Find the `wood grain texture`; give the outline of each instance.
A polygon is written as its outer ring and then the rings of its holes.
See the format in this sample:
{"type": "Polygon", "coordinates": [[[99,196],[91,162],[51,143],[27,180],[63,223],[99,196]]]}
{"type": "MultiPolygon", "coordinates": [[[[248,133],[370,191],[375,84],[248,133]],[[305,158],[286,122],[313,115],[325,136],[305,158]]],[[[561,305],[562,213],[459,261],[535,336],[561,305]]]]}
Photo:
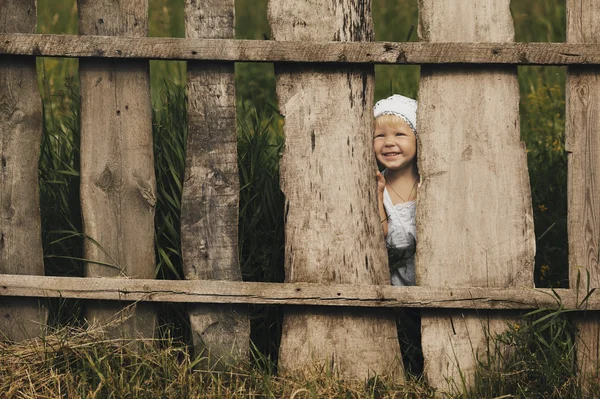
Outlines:
{"type": "MultiPolygon", "coordinates": [[[[535,245],[530,188],[525,149],[519,134],[519,92],[516,67],[479,68],[475,67],[431,67],[422,67],[419,94],[419,168],[422,180],[417,211],[417,284],[429,286],[532,287],[535,245]],[[449,268],[440,267],[445,261],[456,266],[449,268]]],[[[461,386],[461,371],[470,385],[477,362],[475,353],[484,355],[488,337],[503,331],[509,318],[489,312],[422,311],[422,336],[425,370],[429,383],[442,391],[448,388],[448,378],[461,386]]],[[[513,23],[509,8],[509,0],[448,2],[420,0],[419,36],[424,41],[464,41],[505,42],[514,40],[513,23]]]]}
{"type": "MultiPolygon", "coordinates": [[[[0,273],[43,275],[44,269],[42,249],[38,175],[38,165],[40,146],[42,135],[42,105],[37,83],[35,57],[20,57],[6,56],[0,58],[0,210],[0,273]]],[[[0,339],[16,341],[39,335],[46,322],[46,309],[35,299],[8,300],[4,297],[0,302],[0,339]]],[[[36,0],[26,0],[15,2],[0,0],[0,33],[10,32],[33,33],[36,28],[36,0]]]]}
{"type": "MultiPolygon", "coordinates": [[[[587,287],[586,271],[590,273],[590,284],[591,288],[600,287],[599,245],[600,239],[600,143],[600,74],[599,68],[584,67],[569,67],[567,74],[566,95],[566,148],[568,155],[568,223],[570,284],[571,288],[577,289],[577,276],[581,273],[581,284],[579,288],[583,290],[587,287]]],[[[572,43],[600,43],[600,3],[588,0],[578,1],[568,0],[567,5],[567,42],[572,43]]],[[[576,315],[574,318],[580,331],[577,358],[580,370],[585,373],[597,373],[597,368],[600,363],[600,314],[591,311],[583,316],[576,315]]]]}
{"type": "MultiPolygon", "coordinates": [[[[84,234],[88,237],[85,241],[85,258],[112,266],[88,262],[84,273],[91,277],[110,277],[153,278],[155,265],[154,244],[154,213],[156,201],[156,187],[153,160],[151,110],[148,62],[143,60],[80,60],[81,108],[81,199],[84,234]]],[[[80,34],[147,36],[147,0],[120,0],[108,2],[78,0],[80,34]]],[[[151,304],[140,304],[126,312],[132,315],[112,331],[114,335],[152,337],[155,326],[155,315],[151,304]]],[[[114,318],[115,313],[125,309],[119,304],[90,303],[86,315],[89,321],[103,323],[114,318]]]]}
{"type": "MultiPolygon", "coordinates": [[[[159,280],[137,279],[55,277],[10,275],[0,275],[0,297],[52,297],[109,300],[193,303],[294,305],[339,307],[394,308],[483,309],[529,310],[542,308],[557,309],[561,304],[563,309],[585,311],[581,305],[582,297],[573,289],[555,289],[561,300],[560,305],[551,289],[474,287],[469,288],[451,287],[398,287],[387,285],[362,285],[319,283],[271,283],[207,280],[159,280]]],[[[594,292],[587,303],[587,310],[600,310],[600,292],[594,292]]]]}
{"type": "Polygon", "coordinates": [[[600,64],[600,46],[596,44],[562,43],[474,43],[384,42],[276,41],[225,39],[87,36],[36,34],[0,34],[0,54],[91,58],[136,58],[178,60],[278,62],[333,63],[340,64],[363,63],[388,64],[489,64],[546,65],[600,64]]]}
{"type": "MultiPolygon", "coordinates": [[[[382,230],[377,217],[374,174],[375,166],[371,137],[373,86],[373,67],[311,67],[300,65],[276,65],[277,92],[280,109],[285,118],[285,147],[280,170],[282,190],[286,196],[285,225],[286,242],[285,255],[286,282],[308,282],[362,284],[389,284],[389,274],[382,230]]],[[[334,314],[313,308],[289,309],[285,312],[278,366],[286,374],[302,369],[317,361],[349,378],[364,378],[375,373],[395,376],[399,381],[404,379],[397,334],[393,314],[384,311],[344,310],[334,314]]],[[[336,0],[331,2],[278,0],[269,2],[268,14],[274,40],[317,41],[369,41],[373,36],[369,1],[336,0]]]]}
{"type": "MultiPolygon", "coordinates": [[[[242,280],[238,256],[238,230],[239,184],[237,161],[237,148],[234,63],[205,63],[190,61],[187,68],[188,90],[188,134],[185,177],[183,189],[181,224],[183,264],[186,279],[223,280],[242,280]]],[[[247,305],[198,304],[188,307],[196,355],[203,354],[209,358],[210,367],[225,365],[247,360],[249,353],[250,325],[247,305]]],[[[214,0],[208,1],[185,0],[186,38],[234,38],[234,0],[214,0]]]]}

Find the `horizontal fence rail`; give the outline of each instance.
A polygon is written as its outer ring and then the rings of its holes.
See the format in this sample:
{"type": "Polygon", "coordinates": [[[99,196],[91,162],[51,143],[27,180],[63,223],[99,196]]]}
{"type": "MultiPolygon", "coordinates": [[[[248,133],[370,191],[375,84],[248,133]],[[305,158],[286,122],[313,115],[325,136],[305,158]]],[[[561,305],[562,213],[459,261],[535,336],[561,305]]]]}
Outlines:
{"type": "Polygon", "coordinates": [[[0,297],[44,297],[136,301],[198,303],[230,303],[284,305],[350,306],[357,307],[480,309],[520,309],[559,308],[570,310],[600,310],[600,294],[593,292],[584,303],[585,295],[569,289],[519,289],[459,287],[454,288],[417,286],[409,287],[337,284],[297,283],[273,283],[205,280],[156,280],[144,279],[60,277],[11,275],[2,275],[0,281],[0,297]]]}
{"type": "Polygon", "coordinates": [[[521,65],[600,65],[600,44],[546,43],[473,43],[381,42],[303,42],[259,40],[171,38],[93,36],[6,33],[0,35],[0,55],[14,55],[60,57],[142,58],[147,59],[223,61],[323,63],[360,64],[508,64],[521,65]]]}

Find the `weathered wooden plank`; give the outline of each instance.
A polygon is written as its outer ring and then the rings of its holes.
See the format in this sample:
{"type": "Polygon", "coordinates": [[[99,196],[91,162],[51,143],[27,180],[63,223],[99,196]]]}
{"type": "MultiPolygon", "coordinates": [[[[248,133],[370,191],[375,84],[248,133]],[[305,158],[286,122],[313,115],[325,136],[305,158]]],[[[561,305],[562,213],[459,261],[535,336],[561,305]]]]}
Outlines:
{"type": "MultiPolygon", "coordinates": [[[[516,67],[477,68],[437,67],[422,67],[419,94],[419,169],[422,179],[417,214],[417,284],[428,286],[533,287],[533,272],[535,245],[530,188],[525,149],[519,135],[519,92],[516,67]],[[454,267],[441,267],[446,261],[454,267]]],[[[425,370],[429,383],[441,390],[448,388],[448,379],[461,386],[463,376],[470,385],[477,362],[476,354],[484,355],[488,338],[504,330],[509,319],[503,314],[488,312],[422,311],[422,336],[425,370]]],[[[476,0],[456,2],[420,0],[419,31],[421,40],[432,42],[447,41],[474,41],[509,42],[514,40],[513,24],[508,1],[476,0]]]]}
{"type": "Polygon", "coordinates": [[[0,54],[69,57],[139,58],[177,60],[329,63],[422,64],[504,64],[527,65],[570,65],[579,64],[600,65],[600,45],[592,43],[498,43],[358,42],[292,41],[270,41],[223,39],[122,37],[31,34],[0,34],[0,54]]]}
{"type": "MultiPolygon", "coordinates": [[[[42,132],[42,105],[37,83],[35,57],[0,57],[0,213],[0,273],[43,275],[44,271],[41,236],[41,227],[38,178],[38,163],[42,132]]],[[[23,299],[16,300],[0,299],[0,339],[19,340],[38,335],[46,322],[46,309],[35,299],[23,299]]],[[[36,28],[36,0],[26,0],[14,2],[0,0],[0,33],[11,32],[34,33],[36,28]]]]}
{"type": "MultiPolygon", "coordinates": [[[[227,280],[242,280],[238,256],[238,225],[239,181],[237,163],[237,150],[234,63],[202,63],[190,60],[187,67],[188,91],[188,133],[185,177],[183,189],[181,224],[182,249],[186,279],[227,280]]],[[[249,354],[250,326],[247,306],[201,304],[188,307],[196,355],[206,354],[211,366],[229,364],[247,360],[249,354]]],[[[234,38],[234,0],[216,0],[204,1],[185,0],[186,38],[234,38]]]]}
{"type": "MultiPolygon", "coordinates": [[[[82,59],[80,63],[81,107],[81,201],[84,232],[88,238],[85,242],[85,258],[112,265],[112,267],[90,262],[86,264],[85,273],[91,277],[104,277],[125,276],[133,278],[153,278],[155,261],[154,248],[154,216],[156,188],[153,157],[148,61],[82,59]]],[[[79,0],[78,5],[80,19],[79,30],[81,35],[97,34],[106,35],[147,36],[147,0],[119,0],[106,3],[90,0],[79,0]]],[[[155,325],[155,316],[151,304],[139,304],[132,316],[118,326],[113,333],[128,336],[152,337],[155,325]]],[[[122,309],[121,304],[88,304],[86,316],[90,322],[104,323],[122,309]]]]}
{"type": "MultiPolygon", "coordinates": [[[[600,142],[600,74],[599,68],[583,67],[570,67],[567,74],[566,97],[566,148],[568,155],[568,223],[570,282],[571,288],[576,288],[577,275],[581,272],[581,281],[580,288],[585,289],[588,283],[586,271],[590,273],[591,287],[600,287],[599,245],[600,241],[600,142]]],[[[580,1],[568,0],[567,5],[567,42],[572,43],[600,43],[600,3],[588,0],[580,1]]],[[[600,316],[596,311],[575,318],[580,332],[578,344],[578,361],[580,370],[585,373],[596,373],[600,360],[600,316]]]]}
{"type": "MultiPolygon", "coordinates": [[[[280,109],[285,117],[285,147],[280,169],[282,190],[286,196],[285,227],[286,242],[285,255],[285,281],[362,284],[389,284],[389,273],[383,235],[377,214],[371,132],[373,88],[373,66],[343,68],[332,66],[310,67],[306,65],[276,65],[277,92],[280,109]]],[[[400,380],[404,379],[394,316],[383,310],[345,309],[334,314],[313,308],[292,308],[285,312],[279,356],[279,370],[290,373],[316,362],[324,362],[345,377],[364,378],[374,373],[394,376],[400,380]]],[[[293,0],[269,1],[268,17],[275,40],[316,41],[370,41],[373,35],[369,1],[300,2],[293,0]]]]}
{"type": "MultiPolygon", "coordinates": [[[[469,288],[453,287],[397,287],[386,285],[367,285],[304,283],[271,283],[205,280],[166,280],[58,277],[9,275],[0,275],[0,297],[51,297],[108,300],[193,303],[296,305],[310,306],[412,308],[522,310],[543,308],[556,309],[560,305],[551,289],[474,287],[469,288]]],[[[582,296],[573,289],[556,289],[556,294],[560,295],[562,308],[570,310],[600,310],[600,291],[591,294],[586,307],[581,306],[582,296]]]]}

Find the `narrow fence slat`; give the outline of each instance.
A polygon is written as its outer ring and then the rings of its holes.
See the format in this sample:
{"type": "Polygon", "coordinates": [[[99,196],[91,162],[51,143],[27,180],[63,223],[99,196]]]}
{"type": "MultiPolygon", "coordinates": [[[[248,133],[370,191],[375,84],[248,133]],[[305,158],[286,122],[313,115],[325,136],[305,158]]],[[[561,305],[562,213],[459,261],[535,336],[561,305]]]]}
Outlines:
{"type": "MultiPolygon", "coordinates": [[[[0,60],[0,209],[0,273],[39,275],[44,275],[42,246],[38,174],[38,164],[42,132],[42,106],[37,81],[35,57],[22,57],[2,56],[0,60]]],[[[34,298],[22,298],[18,300],[3,298],[0,302],[0,339],[7,339],[17,341],[38,335],[46,322],[47,310],[34,298]]],[[[14,2],[0,2],[0,33],[12,32],[33,33],[36,29],[36,0],[23,0],[14,2]]]]}
{"type": "MultiPolygon", "coordinates": [[[[86,263],[85,274],[92,277],[111,277],[154,278],[155,255],[154,250],[154,215],[156,200],[156,187],[153,156],[151,110],[148,60],[114,60],[80,59],[81,109],[81,200],[84,233],[88,237],[84,244],[85,258],[105,264],[86,263]]],[[[148,28],[147,16],[148,8],[146,0],[121,0],[106,2],[78,0],[80,35],[96,34],[132,36],[146,36],[148,28]]],[[[143,303],[133,309],[133,317],[128,318],[112,332],[116,335],[152,337],[155,326],[155,314],[152,304],[143,303]]],[[[87,307],[86,317],[91,321],[102,323],[114,317],[126,317],[119,303],[90,303],[87,307]]]]}
{"type": "Polygon", "coordinates": [[[579,64],[600,65],[600,45],[576,43],[455,43],[399,42],[332,42],[239,40],[231,39],[169,38],[86,36],[37,34],[0,34],[0,55],[24,55],[89,58],[134,58],[180,60],[279,62],[331,63],[343,64],[356,63],[395,64],[504,64],[527,65],[568,65],[579,64]]]}
{"type": "Polygon", "coordinates": [[[367,285],[300,283],[271,283],[206,280],[165,280],[29,276],[17,275],[0,275],[0,297],[42,297],[161,302],[196,303],[294,305],[348,307],[362,307],[462,309],[488,309],[527,310],[543,308],[556,309],[560,306],[567,310],[600,310],[600,292],[593,293],[590,297],[586,308],[578,307],[582,299],[581,294],[569,289],[528,289],[480,287],[463,288],[457,287],[396,287],[388,285],[367,285]],[[555,294],[561,297],[560,304],[555,294]]]}
{"type": "MultiPolygon", "coordinates": [[[[186,166],[182,200],[181,226],[183,266],[186,279],[223,280],[242,280],[238,256],[238,230],[239,184],[237,160],[236,107],[234,66],[233,62],[207,63],[191,61],[187,65],[188,93],[188,130],[186,166]]],[[[211,363],[218,361],[223,364],[246,360],[249,354],[250,326],[247,305],[198,304],[188,307],[196,355],[208,351],[211,363]]],[[[186,38],[234,38],[234,0],[191,1],[187,0],[185,4],[186,38]]]]}
{"type": "MultiPolygon", "coordinates": [[[[368,284],[389,284],[389,273],[382,229],[378,219],[376,203],[375,163],[372,145],[373,66],[350,67],[328,66],[315,67],[301,65],[276,65],[277,92],[280,110],[285,117],[285,147],[280,170],[282,190],[286,196],[285,225],[285,277],[287,282],[306,282],[368,284]]],[[[321,308],[290,308],[285,310],[278,366],[285,373],[292,373],[318,362],[325,363],[345,377],[362,378],[376,374],[391,375],[400,380],[404,378],[395,321],[392,313],[385,309],[346,309],[333,313],[321,308]]],[[[268,15],[274,40],[321,41],[369,41],[373,35],[369,1],[339,0],[332,2],[299,2],[295,0],[274,0],[269,2],[268,15]]]]}
{"type": "MultiPolygon", "coordinates": [[[[585,290],[588,286],[587,271],[590,277],[589,285],[594,288],[600,287],[599,244],[600,240],[600,71],[596,67],[569,67],[567,74],[566,97],[566,128],[565,135],[568,158],[568,222],[570,283],[571,289],[577,289],[578,274],[580,274],[580,290],[585,290]]],[[[567,42],[572,43],[600,43],[600,3],[590,0],[578,1],[568,0],[567,5],[567,42]]],[[[600,362],[600,314],[594,312],[574,317],[580,332],[578,343],[577,357],[579,368],[583,373],[597,373],[600,362]]]]}
{"type": "MultiPolygon", "coordinates": [[[[422,179],[417,214],[417,284],[427,286],[533,287],[533,274],[535,243],[530,189],[525,149],[519,134],[519,91],[516,67],[498,67],[494,68],[425,66],[421,70],[418,117],[419,133],[419,168],[422,179]],[[447,261],[455,267],[442,267],[447,261]]],[[[472,384],[478,354],[483,354],[489,337],[505,329],[512,313],[423,310],[422,315],[422,336],[425,371],[429,383],[443,390],[451,383],[461,387],[463,376],[467,385],[472,384]]],[[[514,41],[514,30],[508,0],[477,0],[454,2],[422,0],[419,12],[419,33],[421,40],[433,42],[446,41],[514,41]]]]}

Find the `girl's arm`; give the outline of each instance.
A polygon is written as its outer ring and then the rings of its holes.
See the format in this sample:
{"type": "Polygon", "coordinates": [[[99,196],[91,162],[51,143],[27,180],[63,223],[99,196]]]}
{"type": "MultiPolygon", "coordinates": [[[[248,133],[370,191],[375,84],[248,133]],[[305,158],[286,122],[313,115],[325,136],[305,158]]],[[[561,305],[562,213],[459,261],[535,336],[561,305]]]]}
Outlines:
{"type": "Polygon", "coordinates": [[[386,184],[385,178],[382,173],[378,171],[376,175],[377,181],[377,188],[378,206],[381,223],[384,233],[384,237],[387,237],[388,231],[388,225],[387,214],[384,207],[383,200],[384,192],[386,184]]]}

